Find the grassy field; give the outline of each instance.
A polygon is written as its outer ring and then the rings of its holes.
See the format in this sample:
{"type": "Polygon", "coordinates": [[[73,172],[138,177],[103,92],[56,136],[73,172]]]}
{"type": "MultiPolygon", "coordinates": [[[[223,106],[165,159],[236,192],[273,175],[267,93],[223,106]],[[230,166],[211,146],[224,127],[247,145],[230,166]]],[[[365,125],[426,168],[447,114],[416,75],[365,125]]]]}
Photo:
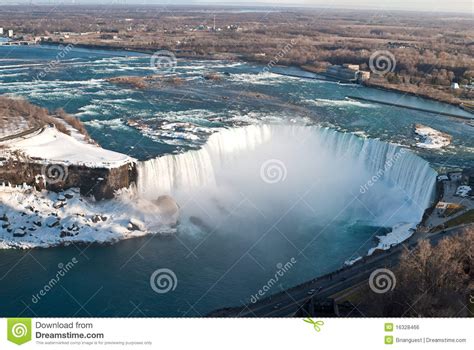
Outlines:
{"type": "Polygon", "coordinates": [[[472,209],[461,215],[446,222],[445,227],[446,225],[446,228],[454,227],[459,225],[471,223],[474,223],[474,209],[472,209]]]}

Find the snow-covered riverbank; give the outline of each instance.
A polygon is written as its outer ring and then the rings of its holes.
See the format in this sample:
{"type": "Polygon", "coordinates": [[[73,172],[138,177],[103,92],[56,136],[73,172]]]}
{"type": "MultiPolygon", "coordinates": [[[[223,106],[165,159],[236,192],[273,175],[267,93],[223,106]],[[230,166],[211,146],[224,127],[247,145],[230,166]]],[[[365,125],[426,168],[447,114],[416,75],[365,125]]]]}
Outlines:
{"type": "Polygon", "coordinates": [[[141,199],[136,197],[133,190],[125,189],[118,192],[116,198],[97,202],[80,196],[78,189],[71,189],[58,193],[47,191],[37,191],[27,186],[16,188],[12,187],[0,186],[0,249],[49,247],[74,243],[112,243],[117,241],[156,233],[161,234],[170,234],[175,231],[172,227],[176,224],[177,212],[170,213],[169,207],[160,202],[141,199]]]}
{"type": "MultiPolygon", "coordinates": [[[[416,229],[417,224],[411,223],[401,223],[392,227],[392,231],[387,234],[383,236],[375,236],[378,241],[378,245],[368,250],[367,256],[371,255],[377,250],[389,250],[390,248],[403,242],[409,238],[413,235],[416,229]]],[[[344,266],[350,266],[363,259],[362,256],[357,256],[357,257],[349,259],[344,262],[344,266]]]]}
{"type": "Polygon", "coordinates": [[[379,241],[377,246],[369,250],[368,255],[372,255],[376,250],[387,250],[394,246],[403,242],[412,236],[415,231],[417,225],[413,223],[402,223],[393,227],[391,232],[384,236],[376,236],[379,241]]]}

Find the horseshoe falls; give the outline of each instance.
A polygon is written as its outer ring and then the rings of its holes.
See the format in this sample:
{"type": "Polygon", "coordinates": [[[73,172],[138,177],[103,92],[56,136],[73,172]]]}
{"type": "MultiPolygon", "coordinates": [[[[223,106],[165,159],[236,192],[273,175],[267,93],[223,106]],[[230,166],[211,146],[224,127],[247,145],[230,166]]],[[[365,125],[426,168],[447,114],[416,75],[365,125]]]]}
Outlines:
{"type": "Polygon", "coordinates": [[[232,208],[242,196],[264,213],[267,220],[274,216],[275,208],[293,203],[296,195],[305,195],[305,200],[323,223],[335,217],[340,210],[348,205],[351,220],[368,221],[372,224],[391,226],[399,222],[419,222],[425,209],[433,202],[435,190],[436,173],[425,160],[404,148],[388,143],[372,139],[361,138],[350,133],[337,132],[331,129],[312,126],[254,125],[240,128],[222,130],[212,135],[201,149],[157,158],[141,162],[138,166],[138,190],[141,196],[152,200],[163,194],[173,195],[179,202],[199,199],[200,205],[206,207],[208,213],[213,211],[209,202],[218,203],[220,208],[232,208]],[[364,208],[368,208],[370,214],[368,219],[364,208]]]}

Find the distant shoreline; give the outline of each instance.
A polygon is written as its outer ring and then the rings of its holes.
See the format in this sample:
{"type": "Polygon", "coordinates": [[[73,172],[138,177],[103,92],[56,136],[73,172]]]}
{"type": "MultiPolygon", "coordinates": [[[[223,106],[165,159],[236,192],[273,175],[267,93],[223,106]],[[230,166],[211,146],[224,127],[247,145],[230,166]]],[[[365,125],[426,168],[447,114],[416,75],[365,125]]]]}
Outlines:
{"type": "Polygon", "coordinates": [[[451,102],[444,100],[438,99],[434,97],[427,95],[403,90],[395,88],[396,87],[387,87],[375,84],[368,82],[364,82],[364,86],[380,90],[385,91],[395,92],[416,97],[422,98],[438,102],[443,103],[460,108],[460,104],[451,102]]]}
{"type": "Polygon", "coordinates": [[[367,102],[375,103],[392,106],[403,108],[424,112],[453,117],[465,120],[474,120],[474,116],[471,118],[445,112],[441,112],[422,108],[409,106],[390,102],[377,100],[353,96],[347,96],[347,98],[360,101],[367,102]]]}
{"type": "MultiPolygon", "coordinates": [[[[41,42],[41,45],[50,46],[69,45],[73,45],[74,47],[88,49],[97,49],[107,51],[119,51],[132,52],[151,55],[157,50],[151,49],[138,48],[134,49],[123,46],[115,46],[95,44],[64,42],[41,42]]],[[[456,107],[463,111],[472,115],[468,110],[461,108],[461,104],[459,104],[440,99],[427,95],[406,91],[392,87],[386,87],[368,82],[364,82],[362,86],[379,90],[393,92],[420,98],[426,99],[456,107]]],[[[257,60],[253,60],[247,57],[241,57],[235,54],[225,57],[205,56],[183,55],[176,52],[176,56],[181,58],[193,60],[207,60],[211,61],[216,60],[227,60],[232,61],[243,60],[251,63],[262,64],[262,62],[257,60]]],[[[453,117],[460,118],[466,120],[474,120],[474,114],[472,118],[445,112],[439,112],[427,110],[420,108],[413,107],[402,105],[398,105],[377,101],[370,101],[374,102],[406,108],[453,117]]],[[[296,67],[307,73],[318,74],[315,72],[310,70],[306,67],[299,65],[292,66],[296,67]]],[[[321,77],[317,77],[316,80],[331,81],[337,82],[337,80],[321,77]]],[[[275,73],[277,74],[305,78],[301,76],[289,74],[275,73]]],[[[283,67],[292,67],[291,65],[283,65],[283,67]]],[[[309,79],[314,79],[310,77],[305,77],[309,79]]]]}

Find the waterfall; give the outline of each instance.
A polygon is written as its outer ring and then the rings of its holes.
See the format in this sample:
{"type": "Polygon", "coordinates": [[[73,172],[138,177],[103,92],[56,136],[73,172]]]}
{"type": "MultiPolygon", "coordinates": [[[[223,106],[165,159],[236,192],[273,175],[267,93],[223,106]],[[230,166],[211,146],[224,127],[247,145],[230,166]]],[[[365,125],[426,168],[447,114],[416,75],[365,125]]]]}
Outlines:
{"type": "Polygon", "coordinates": [[[232,162],[235,157],[250,155],[253,150],[270,142],[279,142],[285,140],[304,143],[312,153],[293,155],[300,158],[302,162],[311,162],[322,148],[334,158],[346,158],[359,163],[372,175],[365,184],[361,184],[361,193],[365,192],[376,182],[384,182],[402,191],[406,197],[420,208],[421,212],[429,206],[433,200],[437,173],[430,166],[428,162],[402,147],[373,139],[364,139],[349,133],[338,132],[331,129],[312,126],[254,125],[240,128],[222,130],[210,136],[209,140],[200,150],[190,151],[176,155],[168,155],[138,163],[138,181],[137,185],[140,195],[153,199],[162,194],[172,194],[176,189],[185,190],[205,185],[215,186],[219,183],[218,172],[232,162]]]}
{"type": "Polygon", "coordinates": [[[225,129],[211,136],[206,144],[199,150],[193,150],[181,154],[164,156],[138,163],[138,181],[137,186],[140,194],[145,197],[155,198],[160,194],[172,194],[173,190],[180,188],[184,189],[207,185],[216,184],[215,171],[216,163],[223,164],[227,161],[231,161],[233,156],[246,151],[252,151],[257,146],[269,141],[271,137],[271,131],[269,126],[249,126],[245,128],[225,129]]]}
{"type": "Polygon", "coordinates": [[[340,133],[328,128],[320,129],[324,145],[334,150],[337,157],[356,158],[374,176],[361,186],[361,192],[367,191],[373,182],[384,181],[404,192],[405,196],[422,210],[423,210],[432,204],[435,194],[437,172],[431,168],[429,163],[420,157],[405,148],[393,144],[371,139],[362,139],[350,133],[340,133]]]}

